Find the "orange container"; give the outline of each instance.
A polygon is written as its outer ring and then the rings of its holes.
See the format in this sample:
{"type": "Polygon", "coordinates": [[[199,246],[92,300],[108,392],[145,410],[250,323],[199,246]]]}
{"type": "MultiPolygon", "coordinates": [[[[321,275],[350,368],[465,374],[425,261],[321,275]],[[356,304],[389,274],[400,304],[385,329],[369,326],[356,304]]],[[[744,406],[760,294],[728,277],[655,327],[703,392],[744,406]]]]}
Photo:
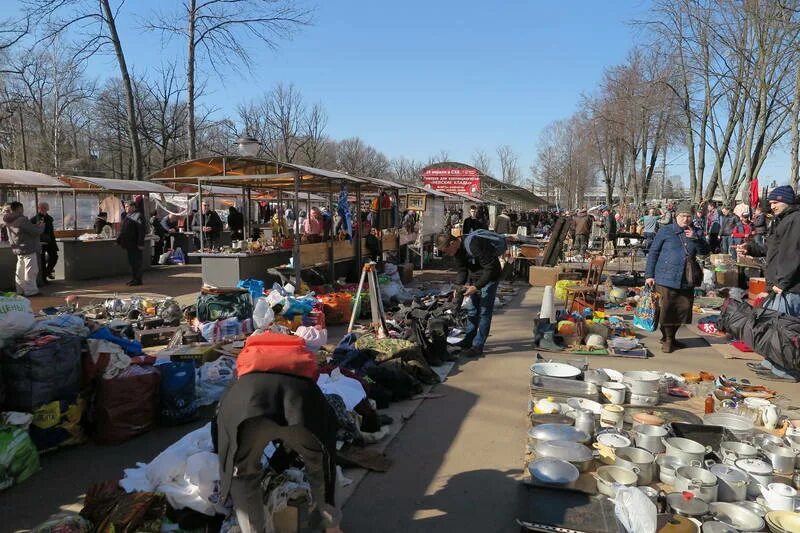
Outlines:
{"type": "Polygon", "coordinates": [[[756,295],[767,291],[766,282],[765,278],[761,277],[750,277],[748,284],[748,292],[754,295],[756,295]]]}

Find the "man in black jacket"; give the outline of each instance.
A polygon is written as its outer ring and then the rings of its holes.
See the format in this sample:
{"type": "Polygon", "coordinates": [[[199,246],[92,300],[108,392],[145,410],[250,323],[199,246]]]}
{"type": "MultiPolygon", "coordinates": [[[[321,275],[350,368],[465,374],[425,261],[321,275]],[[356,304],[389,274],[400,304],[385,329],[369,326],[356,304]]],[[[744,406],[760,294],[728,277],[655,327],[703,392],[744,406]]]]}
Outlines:
{"type": "Polygon", "coordinates": [[[460,346],[465,350],[461,353],[468,357],[476,357],[482,354],[489,334],[498,284],[502,273],[498,250],[494,243],[495,239],[505,239],[502,235],[490,232],[475,232],[463,238],[456,238],[449,234],[440,234],[437,238],[437,247],[442,254],[454,257],[457,271],[456,285],[464,287],[463,296],[471,298],[472,306],[468,313],[468,323],[465,337],[460,346]]]}
{"type": "Polygon", "coordinates": [[[46,284],[48,279],[54,279],[54,269],[58,259],[58,253],[59,249],[56,242],[54,231],[54,219],[49,214],[49,205],[45,202],[41,202],[38,206],[37,214],[31,218],[31,222],[35,224],[43,221],[44,229],[40,237],[41,242],[44,244],[41,253],[41,264],[43,269],[42,278],[46,284]]]}
{"type": "Polygon", "coordinates": [[[482,220],[477,217],[478,211],[477,205],[471,205],[469,209],[469,216],[464,219],[462,226],[462,235],[465,236],[477,229],[488,229],[487,224],[482,220]]]}
{"type": "Polygon", "coordinates": [[[209,248],[213,248],[215,243],[219,240],[223,227],[222,221],[217,212],[211,209],[208,203],[203,202],[201,208],[201,213],[194,216],[193,221],[193,230],[203,234],[203,246],[209,248]]]}
{"type": "MultiPolygon", "coordinates": [[[[767,286],[774,297],[766,303],[766,307],[800,318],[800,243],[800,209],[796,204],[795,192],[790,185],[775,187],[768,195],[767,199],[774,216],[766,235],[765,244],[760,244],[756,241],[750,241],[737,246],[737,252],[754,256],[766,256],[766,269],[765,274],[767,286]]],[[[787,375],[786,369],[772,369],[772,365],[768,363],[764,367],[772,370],[776,376],[788,378],[792,368],[787,375]]],[[[800,374],[795,373],[789,378],[794,382],[800,374]]]]}
{"type": "Polygon", "coordinates": [[[126,213],[120,233],[117,238],[117,243],[126,250],[128,256],[128,260],[132,273],[132,279],[126,284],[130,286],[138,286],[142,285],[144,239],[146,232],[143,213],[137,207],[136,203],[131,201],[126,204],[126,213]]]}

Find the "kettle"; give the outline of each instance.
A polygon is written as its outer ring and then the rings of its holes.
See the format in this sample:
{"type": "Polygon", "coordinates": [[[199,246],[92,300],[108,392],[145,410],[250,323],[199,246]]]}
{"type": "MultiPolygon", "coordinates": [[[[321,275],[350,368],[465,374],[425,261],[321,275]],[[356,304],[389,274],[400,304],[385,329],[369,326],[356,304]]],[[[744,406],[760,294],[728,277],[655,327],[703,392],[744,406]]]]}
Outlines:
{"type": "Polygon", "coordinates": [[[574,427],[584,432],[591,437],[595,432],[595,419],[593,414],[591,411],[582,409],[575,409],[575,420],[574,427]]]}

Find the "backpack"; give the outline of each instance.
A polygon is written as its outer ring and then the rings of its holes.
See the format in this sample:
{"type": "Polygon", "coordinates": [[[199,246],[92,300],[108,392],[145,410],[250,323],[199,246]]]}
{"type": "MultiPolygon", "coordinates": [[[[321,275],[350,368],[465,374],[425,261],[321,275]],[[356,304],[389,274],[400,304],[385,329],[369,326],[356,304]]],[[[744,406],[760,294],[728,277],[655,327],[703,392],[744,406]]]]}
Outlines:
{"type": "Polygon", "coordinates": [[[467,254],[471,257],[473,257],[470,248],[472,239],[476,238],[480,238],[488,241],[494,248],[496,257],[501,257],[507,252],[507,241],[503,235],[484,229],[476,229],[464,238],[464,244],[467,254]]]}

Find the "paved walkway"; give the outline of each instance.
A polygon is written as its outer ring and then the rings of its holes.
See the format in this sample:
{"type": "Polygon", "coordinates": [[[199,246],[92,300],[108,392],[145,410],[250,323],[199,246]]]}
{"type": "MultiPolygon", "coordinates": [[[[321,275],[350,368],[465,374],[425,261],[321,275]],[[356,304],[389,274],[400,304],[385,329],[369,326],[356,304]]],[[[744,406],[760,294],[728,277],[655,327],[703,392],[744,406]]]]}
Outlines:
{"type": "MultiPolygon", "coordinates": [[[[446,382],[432,391],[445,394],[443,398],[425,401],[386,451],[396,463],[387,474],[369,473],[344,506],[344,529],[347,533],[455,531],[512,532],[520,531],[513,521],[525,502],[525,491],[516,480],[521,473],[526,438],[529,367],[536,357],[531,344],[531,324],[541,301],[542,289],[531,288],[523,290],[518,304],[512,303],[506,312],[495,315],[490,342],[491,349],[483,358],[459,362],[446,382]]],[[[687,339],[691,347],[671,354],[660,353],[657,333],[648,335],[644,339],[654,356],[646,360],[590,356],[591,367],[611,367],[621,371],[648,369],[679,372],[701,370],[758,381],[742,360],[725,359],[702,339],[682,328],[677,337],[687,339]]],[[[784,404],[800,404],[800,388],[793,384],[764,382],[782,394],[784,404]]],[[[555,360],[560,357],[542,354],[555,360]]]]}

